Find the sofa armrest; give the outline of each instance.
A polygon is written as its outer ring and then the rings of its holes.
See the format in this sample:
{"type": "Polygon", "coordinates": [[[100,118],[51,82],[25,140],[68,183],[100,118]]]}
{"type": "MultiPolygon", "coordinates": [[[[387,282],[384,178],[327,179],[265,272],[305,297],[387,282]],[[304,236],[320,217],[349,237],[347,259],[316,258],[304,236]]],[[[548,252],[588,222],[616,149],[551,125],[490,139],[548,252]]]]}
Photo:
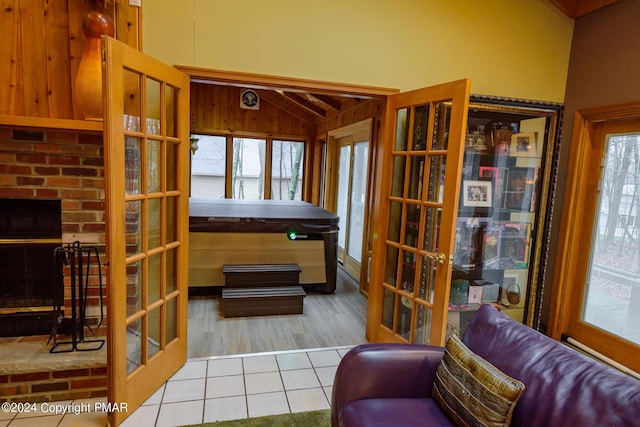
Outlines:
{"type": "Polygon", "coordinates": [[[364,344],[353,348],[344,356],[337,369],[333,385],[331,408],[333,423],[337,426],[337,417],[342,407],[350,402],[371,398],[393,398],[430,397],[437,368],[442,358],[444,351],[442,347],[412,344],[364,344]]]}

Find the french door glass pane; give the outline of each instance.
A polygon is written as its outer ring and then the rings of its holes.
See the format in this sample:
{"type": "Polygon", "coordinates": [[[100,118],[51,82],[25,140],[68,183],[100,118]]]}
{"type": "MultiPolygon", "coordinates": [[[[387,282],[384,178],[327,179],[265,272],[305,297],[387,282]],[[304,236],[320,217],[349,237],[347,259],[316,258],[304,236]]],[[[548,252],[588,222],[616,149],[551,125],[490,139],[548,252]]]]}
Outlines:
{"type": "Polygon", "coordinates": [[[357,142],[354,146],[354,152],[352,185],[350,202],[351,206],[351,213],[349,221],[348,255],[358,262],[361,262],[364,226],[364,216],[366,197],[366,193],[368,170],[368,154],[369,145],[368,141],[357,142]]]}
{"type": "Polygon", "coordinates": [[[226,149],[226,138],[221,136],[194,135],[193,139],[195,144],[191,147],[197,147],[192,157],[191,166],[191,196],[195,198],[211,198],[216,199],[225,198],[226,149]]]}
{"type": "Polygon", "coordinates": [[[141,141],[139,138],[127,137],[125,139],[125,165],[124,169],[125,175],[125,195],[141,194],[141,141]]]}
{"type": "Polygon", "coordinates": [[[400,231],[401,223],[400,219],[402,214],[402,209],[403,203],[399,202],[392,201],[390,204],[390,208],[388,230],[388,240],[396,243],[400,242],[400,231]]]}
{"type": "Polygon", "coordinates": [[[161,207],[162,203],[160,198],[156,198],[152,199],[147,199],[147,206],[148,215],[147,224],[147,232],[148,236],[147,249],[153,249],[160,246],[162,237],[161,234],[162,230],[161,225],[161,207]]]}
{"type": "Polygon", "coordinates": [[[147,317],[148,325],[148,336],[147,340],[148,346],[148,354],[147,358],[150,358],[160,350],[161,346],[160,338],[161,336],[161,309],[158,307],[148,313],[147,317]]]}
{"type": "Polygon", "coordinates": [[[413,143],[412,150],[425,150],[427,147],[427,134],[429,114],[429,105],[423,105],[415,108],[415,119],[413,130],[413,143]]]}
{"type": "Polygon", "coordinates": [[[419,344],[429,344],[430,340],[430,327],[432,319],[432,310],[424,305],[418,304],[417,309],[418,313],[417,314],[415,331],[412,343],[419,344]]]}
{"type": "Polygon", "coordinates": [[[339,225],[338,244],[341,248],[345,248],[346,243],[345,224],[345,220],[347,219],[348,211],[349,178],[350,172],[351,145],[344,145],[340,147],[339,158],[338,184],[337,205],[337,214],[339,217],[339,225]]]}
{"type": "Polygon", "coordinates": [[[177,131],[176,120],[177,116],[178,94],[178,90],[169,84],[165,84],[165,135],[171,137],[177,137],[177,131]]]}
{"type": "Polygon", "coordinates": [[[165,294],[167,295],[173,292],[177,289],[177,280],[178,272],[176,267],[177,265],[176,258],[178,254],[178,249],[168,249],[166,253],[166,266],[165,270],[166,290],[165,294]]]}
{"type": "Polygon", "coordinates": [[[150,305],[154,303],[161,298],[161,278],[162,274],[161,263],[161,255],[159,254],[148,257],[147,290],[147,304],[150,305]]]}
{"type": "Polygon", "coordinates": [[[260,200],[264,199],[264,184],[266,141],[261,139],[234,138],[233,143],[232,178],[232,199],[260,200]]]}
{"type": "Polygon", "coordinates": [[[274,140],[272,148],[272,170],[271,199],[280,200],[302,200],[302,181],[304,165],[304,143],[300,142],[274,140]]]}
{"type": "Polygon", "coordinates": [[[398,295],[397,296],[400,300],[398,312],[397,334],[401,336],[407,340],[409,340],[411,331],[411,324],[413,313],[413,302],[411,299],[398,295]]]}
{"type": "Polygon", "coordinates": [[[410,164],[411,170],[410,174],[408,198],[415,200],[422,200],[422,191],[424,170],[425,156],[423,155],[418,156],[410,156],[410,164]]]}
{"type": "Polygon", "coordinates": [[[429,161],[429,186],[427,189],[426,200],[439,203],[443,203],[444,197],[444,191],[443,193],[446,164],[446,155],[436,156],[430,156],[429,161]]]}
{"type": "Polygon", "coordinates": [[[139,261],[127,265],[126,269],[127,277],[126,281],[127,285],[126,300],[126,315],[130,316],[136,313],[142,309],[142,263],[139,261]]]}
{"type": "Polygon", "coordinates": [[[161,100],[160,96],[161,90],[161,84],[159,81],[146,77],[146,100],[147,128],[146,132],[149,134],[158,135],[161,133],[160,120],[160,110],[161,100]]]}
{"type": "Polygon", "coordinates": [[[399,249],[392,246],[387,247],[386,265],[385,276],[384,281],[391,285],[395,285],[396,281],[396,277],[398,266],[398,261],[399,249]]]}
{"type": "Polygon", "coordinates": [[[396,134],[395,139],[394,150],[399,151],[406,151],[408,147],[409,129],[410,113],[410,109],[404,108],[397,110],[396,125],[396,134]]]}
{"type": "Polygon", "coordinates": [[[393,326],[394,307],[395,297],[395,293],[384,287],[383,307],[382,320],[382,324],[391,330],[393,326]]]}
{"type": "Polygon", "coordinates": [[[126,255],[129,256],[135,255],[141,251],[142,243],[142,202],[138,200],[125,202],[125,213],[126,235],[126,255]]]}
{"type": "Polygon", "coordinates": [[[173,191],[178,190],[177,183],[178,185],[177,179],[178,171],[176,168],[179,162],[178,159],[178,153],[180,149],[179,144],[172,142],[167,141],[165,145],[166,146],[165,175],[165,191],[173,191]]]}
{"type": "Polygon", "coordinates": [[[141,127],[140,118],[142,114],[141,97],[140,98],[142,76],[138,73],[127,69],[123,69],[124,90],[122,95],[122,99],[124,104],[124,130],[126,131],[141,132],[141,127]]]}
{"type": "Polygon", "coordinates": [[[639,209],[640,173],[640,134],[627,134],[625,135],[609,135],[606,141],[605,154],[598,198],[598,206],[592,240],[592,248],[581,320],[640,345],[640,311],[638,307],[640,303],[640,222],[638,216],[639,209]]]}
{"type": "Polygon", "coordinates": [[[130,374],[142,365],[142,319],[137,319],[127,325],[126,336],[126,359],[127,367],[126,372],[128,376],[130,374]]]}
{"type": "Polygon", "coordinates": [[[147,142],[147,183],[146,192],[149,193],[161,191],[161,145],[159,141],[152,140],[148,139],[147,142]]]}
{"type": "Polygon", "coordinates": [[[177,337],[177,302],[179,297],[175,297],[175,298],[167,300],[166,305],[166,344],[168,344],[177,337]]]}
{"type": "Polygon", "coordinates": [[[403,197],[404,185],[405,170],[406,156],[393,156],[393,171],[392,180],[391,197],[403,197]]]}
{"type": "Polygon", "coordinates": [[[166,197],[166,211],[165,234],[166,244],[174,242],[178,235],[176,228],[178,224],[176,220],[179,209],[179,199],[176,197],[166,197]]]}
{"type": "Polygon", "coordinates": [[[448,132],[451,120],[451,102],[442,102],[435,105],[434,126],[433,134],[431,144],[431,150],[448,150],[448,138],[449,132],[448,132]]]}

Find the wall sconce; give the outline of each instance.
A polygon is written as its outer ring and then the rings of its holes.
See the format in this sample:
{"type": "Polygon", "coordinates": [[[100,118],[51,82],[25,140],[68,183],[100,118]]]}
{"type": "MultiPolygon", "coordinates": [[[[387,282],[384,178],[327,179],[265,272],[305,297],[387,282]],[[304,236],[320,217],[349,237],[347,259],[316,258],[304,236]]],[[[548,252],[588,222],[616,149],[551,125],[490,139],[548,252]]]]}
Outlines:
{"type": "Polygon", "coordinates": [[[103,120],[102,71],[101,35],[114,36],[114,24],[112,19],[101,6],[94,2],[92,9],[86,17],[83,23],[83,32],[85,36],[85,46],[74,84],[75,100],[85,120],[103,120]]]}

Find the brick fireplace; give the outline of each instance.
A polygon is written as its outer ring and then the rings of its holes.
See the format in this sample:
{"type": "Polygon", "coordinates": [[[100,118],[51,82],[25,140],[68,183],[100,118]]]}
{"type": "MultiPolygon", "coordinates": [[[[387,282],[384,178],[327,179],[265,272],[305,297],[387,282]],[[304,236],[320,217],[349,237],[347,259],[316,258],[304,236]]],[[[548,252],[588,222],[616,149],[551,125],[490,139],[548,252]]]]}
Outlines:
{"type": "MultiPolygon", "coordinates": [[[[80,133],[73,131],[48,130],[38,131],[17,129],[5,126],[0,128],[0,198],[11,199],[58,200],[60,204],[61,230],[61,243],[66,244],[78,241],[83,245],[95,246],[102,257],[105,251],[103,143],[101,133],[80,133]]],[[[87,302],[87,314],[89,321],[100,316],[99,281],[97,267],[91,272],[87,302]]],[[[65,316],[69,315],[71,293],[70,288],[70,279],[65,272],[64,285],[64,304],[65,316]]],[[[106,319],[98,334],[104,335],[106,319]]],[[[0,272],[0,278],[5,273],[0,272]]]]}

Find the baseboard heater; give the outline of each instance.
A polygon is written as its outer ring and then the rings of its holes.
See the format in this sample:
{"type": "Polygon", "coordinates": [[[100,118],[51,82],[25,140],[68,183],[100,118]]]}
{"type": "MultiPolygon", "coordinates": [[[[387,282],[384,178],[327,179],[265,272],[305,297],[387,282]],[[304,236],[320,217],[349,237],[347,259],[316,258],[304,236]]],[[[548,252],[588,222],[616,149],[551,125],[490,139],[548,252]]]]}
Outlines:
{"type": "Polygon", "coordinates": [[[611,366],[616,369],[635,378],[640,380],[640,374],[619,363],[605,355],[572,338],[566,334],[562,334],[561,341],[578,350],[606,364],[611,366]]]}

